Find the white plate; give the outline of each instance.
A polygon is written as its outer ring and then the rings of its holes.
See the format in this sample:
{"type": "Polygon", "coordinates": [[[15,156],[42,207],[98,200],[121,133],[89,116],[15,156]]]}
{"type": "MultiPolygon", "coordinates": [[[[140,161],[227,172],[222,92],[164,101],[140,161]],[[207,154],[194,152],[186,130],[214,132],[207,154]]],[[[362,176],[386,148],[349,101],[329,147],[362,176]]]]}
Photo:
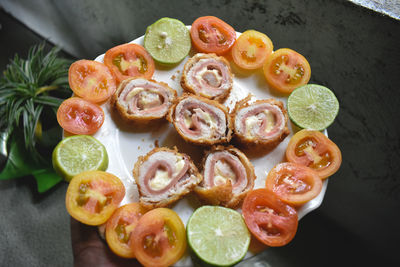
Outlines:
{"type": "MultiPolygon", "coordinates": [[[[132,173],[133,167],[139,156],[144,155],[154,148],[157,143],[160,147],[164,146],[171,147],[176,146],[179,152],[183,152],[189,155],[196,163],[201,161],[202,149],[196,146],[186,143],[177,133],[173,125],[166,121],[140,129],[134,128],[119,120],[118,116],[111,114],[110,106],[108,102],[102,106],[105,114],[105,120],[103,125],[94,137],[104,144],[107,150],[109,158],[109,166],[107,171],[119,177],[124,183],[126,190],[126,195],[121,204],[138,202],[138,191],[132,173]]],[[[255,95],[257,99],[273,98],[281,100],[287,105],[287,97],[276,95],[267,85],[261,70],[256,72],[240,73],[232,65],[234,74],[234,83],[232,93],[224,103],[230,108],[239,100],[251,93],[255,95]]],[[[265,155],[247,155],[254,166],[256,175],[255,188],[265,187],[265,180],[268,173],[276,164],[285,161],[285,151],[288,143],[293,134],[292,126],[289,121],[290,135],[274,149],[265,155]]],[[[180,78],[183,67],[189,56],[178,65],[172,68],[161,68],[157,66],[153,79],[164,82],[181,94],[180,78]]],[[[189,195],[174,204],[171,208],[177,212],[185,225],[193,211],[201,205],[194,195],[189,195]]],[[[327,180],[324,180],[322,191],[318,196],[301,207],[298,211],[299,219],[318,207],[322,202],[327,186],[327,180]]],[[[186,266],[191,265],[191,258],[187,255],[174,266],[186,266]]],[[[143,45],[143,36],[131,42],[143,45]]],[[[96,61],[103,62],[104,54],[97,57],[96,61]]],[[[253,255],[250,251],[245,258],[253,255]]]]}

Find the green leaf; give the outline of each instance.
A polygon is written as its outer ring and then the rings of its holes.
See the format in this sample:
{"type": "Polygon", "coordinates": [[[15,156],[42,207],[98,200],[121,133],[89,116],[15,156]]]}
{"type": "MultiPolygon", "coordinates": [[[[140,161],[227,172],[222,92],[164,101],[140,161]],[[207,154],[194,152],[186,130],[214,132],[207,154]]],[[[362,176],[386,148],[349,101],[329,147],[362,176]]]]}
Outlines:
{"type": "Polygon", "coordinates": [[[34,171],[33,174],[34,178],[36,179],[38,192],[42,193],[50,189],[61,181],[63,181],[61,177],[55,173],[54,169],[50,168],[52,169],[45,169],[34,171]]]}

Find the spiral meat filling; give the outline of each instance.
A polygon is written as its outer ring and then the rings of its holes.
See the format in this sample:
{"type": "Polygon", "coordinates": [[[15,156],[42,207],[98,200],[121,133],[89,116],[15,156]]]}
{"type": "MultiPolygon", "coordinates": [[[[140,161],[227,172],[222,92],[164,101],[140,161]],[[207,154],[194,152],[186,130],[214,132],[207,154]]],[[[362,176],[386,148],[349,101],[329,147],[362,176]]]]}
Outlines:
{"type": "Polygon", "coordinates": [[[234,127],[235,133],[241,141],[252,143],[268,144],[282,141],[289,133],[287,126],[287,114],[283,107],[283,103],[279,101],[271,99],[266,100],[259,100],[253,103],[237,107],[235,112],[234,123],[234,127]]]}
{"type": "Polygon", "coordinates": [[[139,189],[140,199],[140,203],[144,206],[152,208],[155,207],[163,207],[177,200],[181,197],[190,192],[202,179],[196,168],[187,155],[165,148],[156,148],[144,157],[140,157],[135,166],[133,173],[139,189]]]}
{"type": "Polygon", "coordinates": [[[182,87],[186,90],[197,95],[220,101],[226,98],[231,90],[233,85],[232,75],[229,64],[225,58],[216,56],[215,54],[197,54],[187,61],[184,68],[181,83],[182,87]]]}
{"type": "Polygon", "coordinates": [[[255,176],[253,166],[244,154],[239,150],[231,146],[227,148],[221,146],[214,148],[206,156],[203,169],[203,174],[204,178],[201,184],[195,188],[195,190],[199,197],[208,203],[216,205],[222,205],[228,207],[236,207],[246,195],[248,191],[253,188],[255,176]]]}
{"type": "Polygon", "coordinates": [[[129,79],[122,82],[114,96],[113,100],[118,110],[123,117],[132,120],[147,120],[156,119],[164,117],[167,113],[172,101],[177,93],[166,84],[142,78],[133,79],[129,79]]]}
{"type": "Polygon", "coordinates": [[[230,117],[228,116],[226,108],[218,103],[218,102],[194,96],[184,96],[172,109],[170,118],[179,134],[186,140],[198,144],[212,144],[230,141],[230,117]]]}

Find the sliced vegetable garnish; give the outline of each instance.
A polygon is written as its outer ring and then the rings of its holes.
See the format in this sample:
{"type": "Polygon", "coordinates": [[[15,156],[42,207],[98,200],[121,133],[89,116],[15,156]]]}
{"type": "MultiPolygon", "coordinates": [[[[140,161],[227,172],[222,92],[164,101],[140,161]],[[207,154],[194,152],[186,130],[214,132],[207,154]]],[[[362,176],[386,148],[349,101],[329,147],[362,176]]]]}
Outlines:
{"type": "Polygon", "coordinates": [[[71,181],[68,187],[66,195],[66,207],[68,212],[72,217],[81,222],[90,225],[99,225],[105,223],[116,209],[123,198],[125,194],[125,187],[118,177],[106,172],[100,171],[86,171],[75,176],[71,181]]]}
{"type": "Polygon", "coordinates": [[[161,18],[147,28],[144,40],[144,46],[156,62],[163,64],[172,65],[182,61],[188,54],[191,48],[191,40],[189,31],[185,25],[180,20],[169,18],[161,18]]]}
{"type": "Polygon", "coordinates": [[[148,212],[141,217],[133,233],[134,238],[133,247],[136,257],[140,263],[146,266],[170,266],[179,260],[183,255],[187,247],[185,231],[185,227],[177,213],[170,209],[164,208],[157,208],[148,212]]]}
{"type": "Polygon", "coordinates": [[[247,226],[254,236],[260,241],[266,245],[276,247],[285,245],[293,239],[296,233],[298,224],[298,217],[295,209],[279,200],[272,191],[265,189],[257,189],[248,193],[244,201],[242,208],[243,215],[247,226]]]}
{"type": "Polygon", "coordinates": [[[107,99],[115,92],[116,88],[116,83],[114,78],[111,72],[107,66],[99,62],[94,61],[90,60],[80,60],[75,62],[70,66],[69,71],[69,84],[73,92],[78,96],[91,102],[97,103],[103,101],[107,99]]]}
{"type": "Polygon", "coordinates": [[[193,22],[190,32],[193,44],[198,51],[206,53],[215,53],[221,55],[227,52],[233,45],[236,39],[236,32],[230,25],[218,18],[213,16],[203,16],[205,17],[200,17],[193,22]]]}
{"type": "Polygon", "coordinates": [[[256,69],[262,67],[265,61],[272,52],[273,48],[273,44],[268,36],[260,32],[253,30],[247,30],[239,36],[232,48],[232,57],[234,62],[240,67],[244,69],[256,69]]]}
{"type": "Polygon", "coordinates": [[[309,64],[305,57],[293,50],[286,48],[277,50],[271,54],[265,62],[263,67],[264,75],[268,84],[274,89],[280,92],[287,94],[292,92],[296,88],[303,85],[308,83],[311,75],[311,69],[309,64]]]}
{"type": "Polygon", "coordinates": [[[335,143],[319,131],[308,130],[304,129],[296,133],[290,140],[286,150],[286,157],[288,161],[310,167],[316,171],[322,180],[334,174],[340,167],[342,160],[341,152],[335,143]]]}
{"type": "Polygon", "coordinates": [[[124,80],[131,77],[142,77],[150,79],[155,71],[155,66],[154,62],[152,58],[145,48],[137,44],[130,43],[117,46],[110,49],[105,53],[104,60],[104,64],[109,67],[114,74],[118,82],[119,83],[124,80]]]}

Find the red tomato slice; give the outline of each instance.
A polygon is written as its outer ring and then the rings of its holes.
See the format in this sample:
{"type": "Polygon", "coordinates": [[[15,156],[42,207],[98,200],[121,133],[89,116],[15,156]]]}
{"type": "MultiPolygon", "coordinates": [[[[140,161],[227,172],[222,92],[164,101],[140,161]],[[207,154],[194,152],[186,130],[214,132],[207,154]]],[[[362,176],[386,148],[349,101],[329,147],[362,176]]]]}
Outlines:
{"type": "Polygon", "coordinates": [[[71,133],[76,134],[93,134],[99,130],[103,123],[105,118],[103,110],[98,105],[77,97],[72,97],[62,102],[58,109],[57,114],[57,118],[58,122],[63,129],[71,133]]]}
{"type": "Polygon", "coordinates": [[[340,167],[342,160],[341,152],[337,145],[322,133],[318,131],[304,129],[296,133],[290,140],[286,150],[286,157],[288,161],[310,167],[316,171],[321,179],[324,179],[334,174],[340,167]]]}
{"type": "Polygon", "coordinates": [[[307,60],[300,54],[293,50],[286,48],[276,50],[276,51],[269,56],[265,63],[263,67],[264,75],[266,79],[268,84],[273,88],[278,91],[286,94],[290,93],[296,88],[302,85],[307,84],[311,76],[311,69],[309,64],[307,60]]]}
{"type": "Polygon", "coordinates": [[[190,32],[193,44],[198,51],[205,53],[216,53],[217,55],[221,55],[225,53],[232,47],[235,42],[236,38],[236,32],[230,25],[218,18],[213,16],[203,16],[205,17],[200,17],[193,22],[190,32]]]}
{"type": "Polygon", "coordinates": [[[143,77],[149,79],[153,76],[155,69],[155,63],[150,55],[143,46],[136,44],[130,43],[117,46],[110,49],[105,53],[104,60],[104,64],[109,67],[114,74],[118,82],[119,83],[124,80],[128,78],[135,77],[143,77]]]}
{"type": "Polygon", "coordinates": [[[77,220],[85,224],[92,225],[99,225],[105,223],[116,209],[123,198],[125,194],[125,187],[119,178],[109,173],[101,171],[85,171],[72,178],[68,187],[66,195],[66,207],[69,214],[77,220]]]}
{"type": "Polygon", "coordinates": [[[106,240],[110,248],[113,252],[119,256],[126,258],[134,258],[135,256],[134,250],[132,249],[132,245],[134,241],[134,237],[133,232],[141,216],[147,211],[137,203],[130,203],[118,208],[107,222],[106,229],[106,240]]]}
{"type": "Polygon", "coordinates": [[[301,205],[316,197],[322,191],[322,182],[317,172],[310,168],[295,163],[285,162],[277,165],[269,172],[266,181],[266,188],[271,191],[273,191],[280,200],[290,205],[301,205]]]}
{"type": "Polygon", "coordinates": [[[108,67],[101,63],[95,61],[89,60],[80,60],[75,62],[70,66],[69,71],[69,84],[73,92],[78,96],[88,101],[96,103],[104,101],[110,97],[114,93],[116,89],[116,83],[114,78],[111,72],[108,67]]]}
{"type": "Polygon", "coordinates": [[[254,30],[248,30],[241,34],[237,40],[232,48],[232,57],[234,62],[240,67],[244,69],[256,69],[261,67],[267,58],[272,52],[273,48],[273,44],[269,37],[262,33],[254,30]]]}
{"type": "Polygon", "coordinates": [[[249,192],[244,200],[242,208],[242,212],[247,226],[254,236],[260,241],[266,245],[276,247],[285,245],[293,239],[296,233],[298,224],[298,218],[296,210],[290,206],[280,201],[272,192],[267,189],[256,189],[249,192]]]}
{"type": "Polygon", "coordinates": [[[186,234],[184,225],[178,215],[173,210],[165,208],[158,208],[148,212],[141,217],[133,233],[134,237],[133,248],[137,258],[140,263],[146,266],[170,266],[179,260],[183,255],[186,249],[186,234]]]}

